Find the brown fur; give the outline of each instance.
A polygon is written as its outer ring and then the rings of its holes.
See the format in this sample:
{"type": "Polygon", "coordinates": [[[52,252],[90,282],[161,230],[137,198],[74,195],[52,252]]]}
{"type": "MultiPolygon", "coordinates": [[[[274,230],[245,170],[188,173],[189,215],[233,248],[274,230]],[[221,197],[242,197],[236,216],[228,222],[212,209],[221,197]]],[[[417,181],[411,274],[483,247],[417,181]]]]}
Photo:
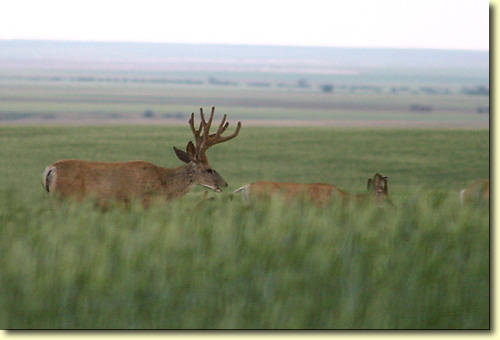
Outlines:
{"type": "MultiPolygon", "coordinates": [[[[164,168],[145,161],[117,162],[96,162],[73,159],[60,160],[47,167],[44,172],[43,179],[43,186],[50,193],[63,198],[71,197],[79,199],[91,197],[104,205],[113,200],[128,202],[132,199],[139,199],[146,206],[155,198],[160,198],[168,201],[185,195],[195,184],[204,186],[218,192],[227,185],[223,178],[212,168],[208,162],[205,152],[210,146],[233,138],[238,134],[241,123],[239,123],[236,132],[227,137],[220,137],[221,133],[227,128],[227,122],[223,127],[225,116],[217,134],[209,135],[210,124],[207,125],[202,114],[202,120],[199,131],[193,130],[196,141],[196,148],[191,141],[187,144],[185,152],[174,147],[175,152],[179,159],[187,164],[176,168],[164,168]],[[204,134],[200,135],[202,127],[204,134]]],[[[213,107],[209,123],[213,120],[214,108],[213,107]]],[[[193,114],[189,123],[193,127],[194,116],[193,114]]]]}
{"type": "Polygon", "coordinates": [[[387,177],[376,173],[373,179],[368,179],[368,193],[362,194],[351,194],[341,189],[334,185],[323,183],[312,183],[308,184],[280,182],[260,181],[248,184],[235,191],[236,192],[243,192],[245,196],[259,198],[281,194],[285,199],[300,198],[312,201],[320,207],[333,200],[340,201],[345,204],[351,201],[359,203],[368,199],[374,199],[379,203],[386,201],[392,204],[388,198],[387,177]]]}
{"type": "Polygon", "coordinates": [[[489,202],[490,196],[490,183],[489,179],[478,179],[470,184],[464,189],[460,193],[461,204],[474,203],[489,202]]]}

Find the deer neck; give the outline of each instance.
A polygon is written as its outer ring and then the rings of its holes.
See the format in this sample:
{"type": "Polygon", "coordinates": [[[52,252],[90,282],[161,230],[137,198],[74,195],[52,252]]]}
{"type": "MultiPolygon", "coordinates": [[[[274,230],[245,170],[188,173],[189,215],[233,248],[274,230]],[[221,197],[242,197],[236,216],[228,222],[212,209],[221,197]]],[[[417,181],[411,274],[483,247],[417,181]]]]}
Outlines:
{"type": "Polygon", "coordinates": [[[168,169],[169,168],[163,168],[163,181],[164,192],[169,200],[178,197],[185,195],[195,184],[194,179],[194,170],[191,164],[187,164],[180,167],[168,169]]]}

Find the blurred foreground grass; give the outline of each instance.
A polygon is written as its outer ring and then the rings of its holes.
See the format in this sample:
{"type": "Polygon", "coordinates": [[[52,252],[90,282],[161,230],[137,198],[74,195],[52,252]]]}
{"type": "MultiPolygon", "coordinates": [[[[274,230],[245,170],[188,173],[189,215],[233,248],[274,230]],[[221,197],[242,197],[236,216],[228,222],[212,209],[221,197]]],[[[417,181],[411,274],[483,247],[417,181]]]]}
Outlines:
{"type": "Polygon", "coordinates": [[[187,197],[168,206],[157,206],[145,211],[137,205],[128,210],[117,208],[104,213],[93,208],[91,203],[57,205],[40,195],[22,197],[15,192],[1,189],[0,197],[0,328],[5,329],[87,329],[295,329],[489,329],[489,209],[483,206],[460,207],[456,193],[423,190],[398,200],[396,209],[380,209],[374,206],[342,208],[336,204],[323,209],[297,203],[287,204],[277,199],[262,204],[246,205],[238,197],[220,196],[195,208],[196,198],[187,197]]]}

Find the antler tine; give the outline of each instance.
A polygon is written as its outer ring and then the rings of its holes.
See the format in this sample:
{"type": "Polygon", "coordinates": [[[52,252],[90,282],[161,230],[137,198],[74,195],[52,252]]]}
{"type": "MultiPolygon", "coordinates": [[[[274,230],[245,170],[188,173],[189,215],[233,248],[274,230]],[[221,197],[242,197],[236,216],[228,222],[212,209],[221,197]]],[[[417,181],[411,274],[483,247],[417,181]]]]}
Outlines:
{"type": "Polygon", "coordinates": [[[193,112],[189,121],[190,127],[192,132],[194,136],[196,146],[198,149],[201,143],[200,133],[201,131],[202,125],[200,122],[200,127],[197,129],[195,129],[194,124],[194,112],[193,112]]]}
{"type": "MultiPolygon", "coordinates": [[[[241,122],[239,121],[237,125],[236,130],[231,135],[223,137],[219,136],[215,136],[219,138],[213,140],[213,142],[209,145],[213,145],[227,141],[237,136],[240,130],[241,126],[241,122]]],[[[227,123],[226,125],[228,125],[227,123]]],[[[226,127],[227,129],[227,126],[226,127]]],[[[224,129],[225,131],[225,128],[224,129]]]]}
{"type": "Polygon", "coordinates": [[[199,131],[203,130],[203,134],[200,139],[201,139],[198,152],[200,152],[200,153],[209,146],[209,144],[208,140],[210,127],[213,120],[214,112],[215,108],[213,106],[208,122],[205,119],[203,111],[203,108],[200,107],[200,111],[201,121],[199,131]]]}
{"type": "Polygon", "coordinates": [[[207,124],[209,128],[211,124],[213,119],[215,108],[216,107],[212,107],[211,113],[209,118],[208,123],[205,119],[205,118],[202,106],[201,108],[200,106],[200,113],[202,124],[203,126],[207,126],[207,124]]]}
{"type": "Polygon", "coordinates": [[[208,122],[205,123],[204,133],[204,137],[209,135],[209,131],[214,117],[215,107],[212,107],[210,116],[208,122]]]}
{"type": "Polygon", "coordinates": [[[223,128],[222,129],[222,130],[220,134],[221,134],[228,128],[229,124],[229,122],[226,122],[223,128]]]}
{"type": "Polygon", "coordinates": [[[200,112],[201,120],[203,124],[204,126],[206,123],[204,116],[203,109],[204,108],[200,107],[200,112]]]}
{"type": "Polygon", "coordinates": [[[194,125],[194,111],[191,115],[190,120],[189,118],[189,123],[194,136],[196,136],[196,131],[194,125]]]}
{"type": "Polygon", "coordinates": [[[221,137],[220,136],[227,128],[229,124],[230,123],[226,122],[227,116],[228,115],[224,114],[223,118],[216,133],[215,138],[221,137]]]}
{"type": "Polygon", "coordinates": [[[214,116],[215,111],[215,107],[213,106],[212,105],[210,119],[209,118],[209,123],[210,125],[212,121],[214,116]]]}

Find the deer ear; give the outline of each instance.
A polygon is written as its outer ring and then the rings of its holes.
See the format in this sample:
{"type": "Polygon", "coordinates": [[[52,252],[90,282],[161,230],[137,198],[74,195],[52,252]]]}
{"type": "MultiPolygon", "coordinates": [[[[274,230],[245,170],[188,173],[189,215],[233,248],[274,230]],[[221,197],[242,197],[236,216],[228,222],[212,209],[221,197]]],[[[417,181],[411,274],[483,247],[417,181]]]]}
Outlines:
{"type": "Polygon", "coordinates": [[[372,179],[370,178],[368,178],[367,185],[367,190],[369,191],[371,190],[373,185],[372,184],[372,179]]]}
{"type": "Polygon", "coordinates": [[[182,161],[186,163],[189,163],[191,160],[189,156],[186,152],[179,149],[178,149],[174,146],[173,148],[178,158],[182,161]]]}

